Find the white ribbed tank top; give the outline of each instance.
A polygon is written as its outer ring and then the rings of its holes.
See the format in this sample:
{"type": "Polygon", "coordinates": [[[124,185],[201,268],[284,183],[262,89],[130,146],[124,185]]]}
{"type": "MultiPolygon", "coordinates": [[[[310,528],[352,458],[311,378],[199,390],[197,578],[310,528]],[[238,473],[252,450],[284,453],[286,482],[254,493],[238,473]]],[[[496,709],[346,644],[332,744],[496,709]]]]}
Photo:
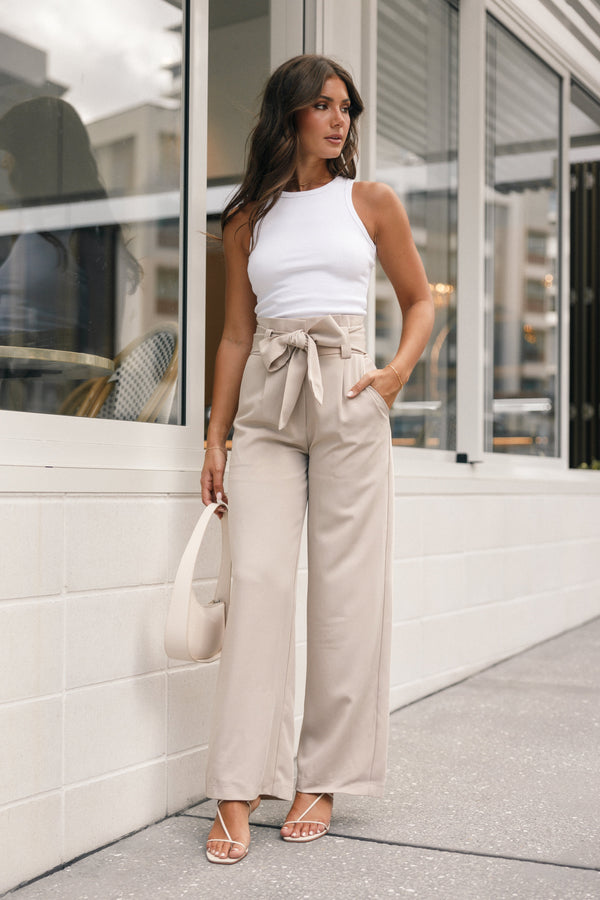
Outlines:
{"type": "Polygon", "coordinates": [[[376,253],[374,244],[352,203],[352,180],[339,176],[324,186],[308,191],[283,193],[259,224],[254,246],[249,255],[248,275],[257,300],[255,311],[258,317],[284,317],[303,318],[332,314],[365,315],[367,310],[367,291],[376,253]]]}

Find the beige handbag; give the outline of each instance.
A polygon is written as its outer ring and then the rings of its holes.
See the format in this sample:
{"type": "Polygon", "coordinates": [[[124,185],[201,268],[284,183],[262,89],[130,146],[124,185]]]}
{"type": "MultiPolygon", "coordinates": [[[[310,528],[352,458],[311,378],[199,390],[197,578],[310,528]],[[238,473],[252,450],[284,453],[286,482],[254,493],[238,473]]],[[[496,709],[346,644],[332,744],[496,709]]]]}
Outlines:
{"type": "Polygon", "coordinates": [[[176,574],[166,624],[164,646],[168,656],[173,659],[202,662],[209,662],[217,659],[222,648],[230,594],[231,572],[231,562],[226,503],[212,503],[205,508],[192,534],[183,554],[176,574]],[[214,598],[209,605],[202,605],[197,599],[192,584],[196,561],[206,530],[212,520],[218,521],[213,512],[220,507],[226,510],[220,520],[222,540],[220,569],[214,598]]]}

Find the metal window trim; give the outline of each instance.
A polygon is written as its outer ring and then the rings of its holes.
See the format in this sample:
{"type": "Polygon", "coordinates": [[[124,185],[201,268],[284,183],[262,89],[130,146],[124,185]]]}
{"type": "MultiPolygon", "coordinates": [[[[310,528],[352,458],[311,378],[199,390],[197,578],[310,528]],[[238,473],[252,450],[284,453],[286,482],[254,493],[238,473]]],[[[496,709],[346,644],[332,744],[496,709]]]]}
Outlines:
{"type": "MultiPolygon", "coordinates": [[[[568,115],[571,73],[565,62],[564,55],[556,52],[556,48],[535,30],[533,23],[511,0],[486,0],[485,16],[490,15],[524,46],[533,53],[560,78],[559,145],[561,150],[560,191],[561,214],[559,220],[558,239],[560,248],[558,257],[560,294],[560,305],[558,339],[558,357],[560,368],[556,399],[558,420],[556,429],[558,452],[552,459],[563,468],[568,468],[569,446],[568,422],[569,396],[569,210],[570,197],[568,168],[569,130],[568,115]]],[[[491,455],[488,450],[484,452],[484,459],[491,455]]]]}
{"type": "MultiPolygon", "coordinates": [[[[600,94],[600,76],[594,82],[594,76],[584,64],[561,45],[557,38],[545,32],[541,33],[538,26],[534,8],[528,3],[526,13],[523,3],[518,0],[486,0],[489,11],[501,21],[508,28],[516,34],[520,32],[522,41],[527,44],[550,65],[558,71],[562,68],[566,72],[588,86],[590,91],[596,95],[600,94]]],[[[556,19],[555,14],[546,0],[538,0],[540,13],[556,19]]]]}
{"type": "MultiPolygon", "coordinates": [[[[555,41],[539,31],[516,0],[461,0],[459,20],[459,158],[458,199],[459,204],[458,277],[462,308],[458,323],[457,450],[467,453],[468,460],[479,460],[499,472],[519,471],[533,467],[543,471],[563,471],[568,468],[568,343],[569,315],[568,304],[569,252],[568,229],[569,213],[568,166],[570,81],[576,80],[595,97],[600,94],[600,86],[578,62],[563,51],[555,41]],[[483,452],[484,347],[483,342],[485,230],[485,97],[476,92],[480,120],[473,113],[473,86],[485,85],[485,22],[488,12],[562,77],[561,145],[562,149],[561,280],[561,329],[559,355],[561,366],[560,391],[560,456],[547,458],[483,452]],[[469,104],[461,103],[466,90],[462,85],[468,84],[469,104]],[[469,203],[475,210],[474,219],[468,220],[469,203]],[[465,239],[472,235],[479,252],[465,239]],[[477,197],[469,199],[475,182],[477,197]],[[468,43],[472,35],[477,36],[475,45],[468,43]],[[475,313],[475,323],[469,321],[471,311],[475,313]],[[470,300],[465,300],[464,291],[470,292],[470,300]],[[471,77],[479,72],[479,82],[471,77]],[[463,109],[471,106],[471,115],[463,109]],[[474,148],[473,133],[477,139],[474,148]]],[[[360,26],[363,30],[363,59],[361,73],[365,81],[363,89],[367,103],[365,118],[371,131],[369,140],[375,140],[376,46],[373,42],[373,24],[376,20],[377,0],[362,0],[360,26]],[[365,21],[372,26],[365,30],[365,21]]],[[[304,52],[327,52],[329,48],[323,45],[324,17],[332,9],[330,0],[305,0],[304,52]]],[[[453,453],[423,448],[396,448],[395,455],[402,454],[403,465],[408,460],[428,462],[437,467],[449,463],[454,457],[453,453]]],[[[373,178],[375,169],[375,155],[370,145],[363,157],[362,177],[373,178]]]]}
{"type": "Polygon", "coordinates": [[[486,8],[477,0],[462,0],[459,16],[459,97],[458,162],[457,295],[457,454],[464,454],[468,463],[482,462],[484,449],[485,295],[484,271],[485,261],[485,122],[486,100],[486,8]],[[469,103],[461,102],[467,85],[469,85],[469,103]]]}
{"type": "MultiPolygon", "coordinates": [[[[182,393],[185,400],[184,425],[95,420],[24,412],[0,411],[3,432],[0,453],[0,491],[30,493],[198,493],[204,441],[204,408],[205,234],[207,155],[207,123],[209,0],[183,0],[185,69],[188,73],[187,104],[182,104],[182,128],[188,164],[182,210],[187,207],[187,216],[180,244],[182,283],[186,303],[180,303],[180,322],[185,349],[182,363],[186,383],[182,393]]],[[[281,13],[272,27],[272,43],[284,48],[286,56],[302,50],[303,0],[292,0],[275,8],[281,13]]]]}
{"type": "MultiPolygon", "coordinates": [[[[203,416],[198,413],[198,396],[203,396],[203,352],[185,353],[185,379],[190,387],[188,405],[190,412],[186,425],[175,425],[87,419],[47,414],[1,410],[0,415],[3,438],[0,453],[0,468],[13,472],[13,467],[23,468],[24,479],[11,478],[6,490],[29,490],[29,475],[33,469],[53,470],[65,473],[56,487],[54,478],[48,477],[48,490],[65,490],[68,470],[90,470],[90,486],[94,485],[94,473],[100,469],[109,472],[129,470],[181,471],[200,464],[203,435],[203,416]]],[[[200,254],[189,251],[198,240],[199,209],[203,207],[203,192],[206,179],[206,154],[201,149],[206,143],[206,54],[204,50],[208,32],[208,0],[193,3],[187,0],[182,6],[184,39],[183,43],[184,65],[190,74],[187,88],[187,116],[185,100],[182,104],[182,138],[186,136],[199,147],[201,152],[190,154],[186,196],[180,205],[182,221],[187,205],[189,220],[183,224],[180,254],[187,229],[187,281],[183,283],[184,267],[180,269],[180,324],[187,327],[186,340],[189,348],[202,347],[204,301],[203,296],[204,264],[200,254]]]]}

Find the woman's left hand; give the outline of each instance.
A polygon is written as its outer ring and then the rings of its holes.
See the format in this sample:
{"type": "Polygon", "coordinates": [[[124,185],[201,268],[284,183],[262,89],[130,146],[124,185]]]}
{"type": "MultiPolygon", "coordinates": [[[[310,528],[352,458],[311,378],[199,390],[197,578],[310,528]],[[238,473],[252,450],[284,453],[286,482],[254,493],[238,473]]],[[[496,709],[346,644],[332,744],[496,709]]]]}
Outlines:
{"type": "Polygon", "coordinates": [[[389,408],[391,408],[400,388],[398,379],[391,368],[386,367],[382,369],[373,369],[365,373],[355,385],[348,391],[347,396],[352,399],[357,396],[368,386],[372,386],[383,398],[389,408]]]}

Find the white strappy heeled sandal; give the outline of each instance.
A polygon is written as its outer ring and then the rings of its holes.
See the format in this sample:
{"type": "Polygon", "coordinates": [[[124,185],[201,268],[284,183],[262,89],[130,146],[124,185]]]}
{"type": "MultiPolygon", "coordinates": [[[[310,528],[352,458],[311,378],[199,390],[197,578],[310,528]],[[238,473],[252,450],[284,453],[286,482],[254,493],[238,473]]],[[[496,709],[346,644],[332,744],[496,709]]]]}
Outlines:
{"type": "Polygon", "coordinates": [[[310,824],[322,826],[323,830],[315,833],[304,836],[282,836],[283,840],[289,842],[308,842],[313,841],[325,835],[329,831],[330,823],[325,823],[321,821],[304,819],[305,817],[316,804],[325,796],[329,796],[333,798],[333,794],[321,793],[296,820],[287,820],[282,827],[291,826],[298,824],[310,824]]]}
{"type": "MultiPolygon", "coordinates": [[[[222,800],[217,801],[217,815],[226,837],[224,838],[212,838],[207,839],[207,844],[219,842],[228,842],[232,845],[237,845],[243,848],[243,852],[240,856],[234,857],[229,856],[221,857],[214,854],[206,847],[206,853],[207,859],[212,863],[228,865],[236,863],[245,858],[249,850],[249,845],[244,844],[240,841],[234,840],[231,836],[222,816],[220,808],[222,800]]],[[[249,816],[258,807],[260,800],[253,807],[253,801],[245,801],[249,809],[249,816]]]]}

